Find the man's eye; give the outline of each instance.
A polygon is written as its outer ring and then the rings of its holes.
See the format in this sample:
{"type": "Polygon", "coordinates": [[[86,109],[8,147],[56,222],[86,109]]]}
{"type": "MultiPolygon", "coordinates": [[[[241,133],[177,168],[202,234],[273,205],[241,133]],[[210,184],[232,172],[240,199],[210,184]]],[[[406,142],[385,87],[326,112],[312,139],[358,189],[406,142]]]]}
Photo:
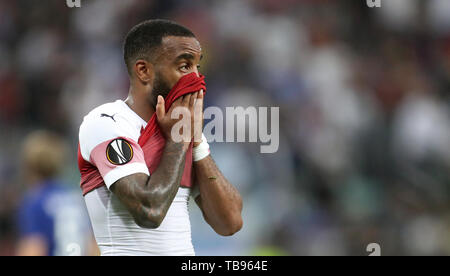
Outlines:
{"type": "Polygon", "coordinates": [[[185,71],[189,70],[190,66],[188,65],[184,65],[180,67],[180,70],[185,71]]]}

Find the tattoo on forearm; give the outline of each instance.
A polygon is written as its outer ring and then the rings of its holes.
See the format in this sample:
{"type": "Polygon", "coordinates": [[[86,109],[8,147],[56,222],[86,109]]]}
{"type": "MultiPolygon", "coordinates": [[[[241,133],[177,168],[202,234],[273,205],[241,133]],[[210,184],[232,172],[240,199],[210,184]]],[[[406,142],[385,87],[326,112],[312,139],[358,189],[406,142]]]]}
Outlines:
{"type": "MultiPolygon", "coordinates": [[[[242,200],[239,193],[235,187],[225,178],[217,166],[211,156],[210,156],[195,164],[196,179],[201,189],[207,190],[209,191],[203,194],[210,196],[210,199],[207,201],[214,202],[216,206],[221,204],[229,206],[236,206],[240,210],[242,210],[242,200]],[[214,185],[208,185],[212,182],[214,182],[214,185]]],[[[225,208],[223,209],[227,210],[230,208],[225,208]]]]}
{"type": "Polygon", "coordinates": [[[150,178],[144,174],[138,174],[123,178],[113,185],[113,191],[119,198],[133,216],[137,222],[144,226],[155,227],[151,223],[155,221],[159,224],[167,212],[178,190],[184,170],[186,153],[182,143],[167,142],[158,168],[154,172],[150,178]]]}

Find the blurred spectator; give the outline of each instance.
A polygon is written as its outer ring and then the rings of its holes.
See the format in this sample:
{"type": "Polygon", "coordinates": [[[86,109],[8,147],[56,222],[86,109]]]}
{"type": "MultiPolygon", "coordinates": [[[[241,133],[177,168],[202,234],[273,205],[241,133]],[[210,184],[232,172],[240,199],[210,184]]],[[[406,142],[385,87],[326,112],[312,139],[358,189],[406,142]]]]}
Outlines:
{"type": "Polygon", "coordinates": [[[64,140],[55,134],[44,131],[39,131],[31,134],[25,139],[23,147],[23,158],[24,166],[23,171],[29,184],[28,190],[23,198],[18,215],[18,223],[20,234],[20,239],[18,243],[17,254],[29,256],[84,254],[89,240],[89,229],[86,215],[81,202],[74,192],[65,187],[57,177],[65,165],[67,150],[64,140]]]}

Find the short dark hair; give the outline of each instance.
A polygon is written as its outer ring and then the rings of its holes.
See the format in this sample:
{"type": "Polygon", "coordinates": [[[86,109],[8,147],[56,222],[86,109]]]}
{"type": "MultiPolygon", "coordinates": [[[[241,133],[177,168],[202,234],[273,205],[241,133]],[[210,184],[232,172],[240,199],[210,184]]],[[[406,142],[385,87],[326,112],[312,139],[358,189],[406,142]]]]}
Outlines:
{"type": "Polygon", "coordinates": [[[162,39],[167,36],[175,36],[196,37],[189,29],[170,20],[155,19],[153,20],[147,20],[133,27],[128,33],[125,39],[123,47],[125,64],[126,64],[129,74],[131,75],[131,71],[132,63],[141,58],[150,61],[152,52],[162,43],[162,39]]]}

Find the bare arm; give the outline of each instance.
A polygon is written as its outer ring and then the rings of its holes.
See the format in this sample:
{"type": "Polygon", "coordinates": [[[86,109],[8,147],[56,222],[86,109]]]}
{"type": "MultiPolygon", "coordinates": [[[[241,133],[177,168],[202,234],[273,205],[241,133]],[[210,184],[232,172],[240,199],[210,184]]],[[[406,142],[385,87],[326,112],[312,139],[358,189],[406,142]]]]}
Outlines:
{"type": "Polygon", "coordinates": [[[133,217],[135,221],[139,226],[147,228],[155,228],[159,227],[167,212],[178,190],[185,165],[185,160],[186,150],[182,143],[174,143],[170,141],[166,143],[163,155],[159,166],[150,177],[144,174],[134,174],[119,180],[111,186],[112,191],[126,207],[133,217]]]}
{"type": "Polygon", "coordinates": [[[48,254],[48,248],[44,237],[40,235],[32,235],[22,238],[18,243],[16,254],[18,256],[44,256],[48,254]]]}
{"type": "MultiPolygon", "coordinates": [[[[200,195],[195,198],[196,202],[203,214],[205,221],[213,228],[215,232],[221,235],[226,236],[232,235],[242,228],[243,222],[241,215],[243,205],[241,197],[236,188],[227,180],[219,169],[210,155],[194,163],[195,182],[199,189],[200,195]]],[[[194,135],[194,147],[199,146],[202,140],[203,110],[203,96],[201,92],[201,96],[196,101],[194,110],[196,122],[201,126],[195,129],[197,131],[194,135]]]]}
{"type": "Polygon", "coordinates": [[[207,157],[194,163],[196,185],[199,185],[200,194],[195,200],[197,204],[200,208],[206,221],[215,231],[217,233],[224,236],[232,235],[237,232],[242,228],[243,222],[241,215],[243,205],[241,197],[236,188],[226,179],[218,168],[210,155],[207,157]]]}
{"type": "Polygon", "coordinates": [[[157,228],[163,220],[178,190],[184,169],[186,153],[190,143],[191,136],[185,137],[184,141],[176,144],[171,137],[172,126],[180,120],[171,118],[171,113],[175,108],[180,107],[188,108],[191,113],[191,119],[193,122],[193,105],[198,93],[194,93],[185,96],[175,101],[168,113],[165,115],[164,102],[163,97],[158,97],[158,103],[156,107],[156,111],[159,125],[166,139],[166,143],[159,166],[150,177],[141,173],[131,175],[120,179],[111,186],[111,190],[125,206],[139,226],[146,228],[157,228]]]}

